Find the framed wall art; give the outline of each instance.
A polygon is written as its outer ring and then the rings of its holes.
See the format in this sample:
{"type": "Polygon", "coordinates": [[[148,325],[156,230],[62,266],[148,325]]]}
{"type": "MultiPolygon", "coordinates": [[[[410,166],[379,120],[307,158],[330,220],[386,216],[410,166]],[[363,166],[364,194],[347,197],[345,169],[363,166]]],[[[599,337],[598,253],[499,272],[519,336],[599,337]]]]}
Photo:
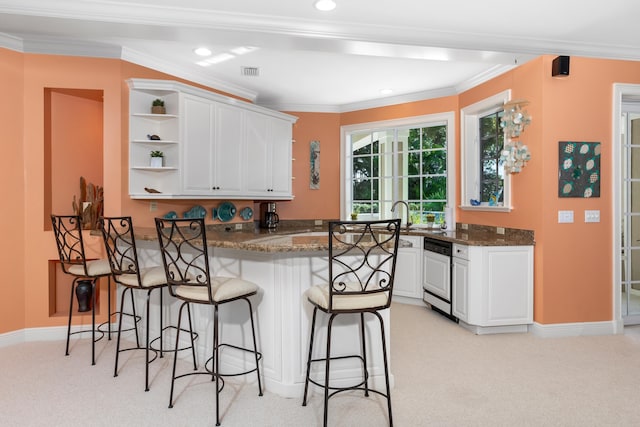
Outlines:
{"type": "Polygon", "coordinates": [[[600,197],[600,187],[601,175],[600,171],[601,151],[601,146],[600,142],[583,142],[559,141],[559,177],[558,196],[580,198],[600,197]]]}

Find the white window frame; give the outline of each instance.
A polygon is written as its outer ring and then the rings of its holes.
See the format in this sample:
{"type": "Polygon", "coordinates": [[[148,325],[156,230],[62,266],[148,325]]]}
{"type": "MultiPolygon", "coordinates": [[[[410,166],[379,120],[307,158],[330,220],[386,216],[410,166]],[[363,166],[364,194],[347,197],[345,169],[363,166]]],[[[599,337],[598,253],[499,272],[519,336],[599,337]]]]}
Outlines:
{"type": "MultiPolygon", "coordinates": [[[[351,177],[351,163],[346,160],[351,158],[350,147],[347,143],[347,135],[353,132],[389,128],[416,126],[423,126],[427,124],[441,124],[445,122],[447,127],[447,204],[452,207],[456,205],[456,180],[457,174],[456,165],[455,112],[448,112],[380,121],[341,126],[340,147],[341,154],[340,159],[340,215],[342,219],[350,219],[349,201],[351,197],[352,186],[351,177]]],[[[451,219],[455,225],[455,218],[451,219]]]]}
{"type": "Polygon", "coordinates": [[[508,212],[512,211],[511,200],[511,178],[509,173],[505,173],[504,180],[503,206],[490,206],[486,205],[476,206],[471,205],[470,199],[480,200],[480,159],[479,122],[480,118],[502,109],[505,103],[511,99],[511,90],[506,90],[497,94],[461,109],[460,119],[461,123],[461,197],[460,208],[464,210],[474,210],[500,212],[508,212]]]}

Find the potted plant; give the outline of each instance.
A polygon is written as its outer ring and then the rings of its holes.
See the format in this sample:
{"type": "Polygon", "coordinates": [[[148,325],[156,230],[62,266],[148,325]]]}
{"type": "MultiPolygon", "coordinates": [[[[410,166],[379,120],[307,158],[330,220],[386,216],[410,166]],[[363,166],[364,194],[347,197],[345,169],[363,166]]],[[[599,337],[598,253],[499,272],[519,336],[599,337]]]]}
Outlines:
{"type": "Polygon", "coordinates": [[[154,114],[165,114],[166,110],[165,111],[164,101],[159,98],[154,100],[153,99],[151,112],[154,114]]]}
{"type": "Polygon", "coordinates": [[[431,213],[427,213],[426,216],[427,225],[430,229],[431,228],[434,226],[435,218],[435,214],[431,213]]]}
{"type": "Polygon", "coordinates": [[[359,209],[356,207],[355,206],[351,214],[350,215],[352,220],[354,221],[358,219],[358,217],[359,209]]]}
{"type": "Polygon", "coordinates": [[[151,151],[150,156],[151,156],[150,161],[150,166],[153,167],[162,167],[163,165],[163,159],[164,155],[162,151],[154,150],[155,151],[151,151]]]}

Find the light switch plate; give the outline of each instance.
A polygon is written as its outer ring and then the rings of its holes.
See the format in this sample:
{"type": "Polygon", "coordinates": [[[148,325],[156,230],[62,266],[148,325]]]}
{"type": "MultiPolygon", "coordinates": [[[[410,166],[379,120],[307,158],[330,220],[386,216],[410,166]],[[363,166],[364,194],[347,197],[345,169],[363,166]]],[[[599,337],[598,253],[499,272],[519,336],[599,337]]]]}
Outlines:
{"type": "Polygon", "coordinates": [[[598,210],[586,210],[584,211],[585,219],[585,223],[599,223],[600,221],[600,211],[598,210]]]}
{"type": "Polygon", "coordinates": [[[151,201],[150,204],[150,212],[154,212],[157,211],[157,202],[153,201],[151,201]]]}
{"type": "Polygon", "coordinates": [[[560,210],[562,211],[558,211],[558,223],[573,223],[574,221],[574,212],[571,210],[560,210]]]}

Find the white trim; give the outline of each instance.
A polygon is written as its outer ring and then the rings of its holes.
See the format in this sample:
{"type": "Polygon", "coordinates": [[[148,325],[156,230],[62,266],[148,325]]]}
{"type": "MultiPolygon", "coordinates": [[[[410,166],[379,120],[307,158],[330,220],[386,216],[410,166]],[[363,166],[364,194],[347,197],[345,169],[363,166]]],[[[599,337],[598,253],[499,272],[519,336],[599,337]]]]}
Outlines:
{"type": "MultiPolygon", "coordinates": [[[[66,340],[67,332],[67,326],[56,326],[54,327],[43,327],[27,328],[0,334],[0,348],[27,342],[48,341],[62,341],[66,340]]],[[[90,325],[78,325],[70,327],[72,333],[84,330],[88,333],[82,334],[90,339],[90,325]]],[[[117,332],[117,323],[111,323],[112,338],[117,332]]],[[[96,331],[97,339],[103,331],[96,331]]],[[[105,323],[105,340],[107,332],[105,323]]]]}
{"type": "Polygon", "coordinates": [[[603,335],[622,334],[622,321],[603,321],[601,322],[585,322],[573,323],[551,324],[542,324],[535,322],[529,326],[529,331],[535,335],[544,338],[558,338],[565,337],[588,336],[603,335]]]}
{"type": "Polygon", "coordinates": [[[461,193],[460,208],[467,210],[477,210],[501,212],[508,212],[512,209],[511,202],[511,175],[505,172],[503,194],[504,206],[483,206],[475,207],[470,204],[470,199],[478,199],[480,194],[479,183],[479,157],[478,126],[479,116],[499,108],[507,101],[511,99],[511,89],[503,91],[460,109],[461,141],[460,147],[461,151],[460,155],[461,161],[461,193]]]}
{"type": "Polygon", "coordinates": [[[19,330],[0,334],[0,348],[1,348],[21,343],[26,342],[24,330],[19,330]]]}
{"type": "MultiPolygon", "coordinates": [[[[455,158],[456,158],[455,133],[457,127],[455,121],[455,113],[451,111],[440,113],[370,122],[341,126],[340,131],[340,212],[341,218],[348,218],[350,213],[347,209],[347,196],[351,196],[344,191],[345,188],[350,188],[350,180],[346,173],[346,158],[347,154],[346,139],[347,134],[356,131],[361,130],[411,126],[417,124],[440,122],[447,122],[447,191],[448,203],[451,207],[456,206],[456,178],[457,174],[455,158]]],[[[455,216],[452,221],[455,225],[455,216]]]]}
{"type": "MultiPolygon", "coordinates": [[[[612,258],[612,300],[613,318],[618,329],[620,334],[623,329],[623,323],[621,309],[621,277],[620,266],[622,265],[620,248],[622,247],[620,231],[622,226],[621,221],[622,216],[621,207],[621,195],[622,185],[620,173],[614,173],[611,182],[612,203],[611,210],[613,214],[613,218],[611,231],[613,244],[612,251],[614,255],[612,258]]],[[[619,140],[623,125],[622,120],[623,101],[622,100],[623,96],[629,96],[640,97],[640,85],[636,84],[629,84],[613,83],[612,111],[612,144],[611,171],[620,171],[622,155],[619,140]]]]}

